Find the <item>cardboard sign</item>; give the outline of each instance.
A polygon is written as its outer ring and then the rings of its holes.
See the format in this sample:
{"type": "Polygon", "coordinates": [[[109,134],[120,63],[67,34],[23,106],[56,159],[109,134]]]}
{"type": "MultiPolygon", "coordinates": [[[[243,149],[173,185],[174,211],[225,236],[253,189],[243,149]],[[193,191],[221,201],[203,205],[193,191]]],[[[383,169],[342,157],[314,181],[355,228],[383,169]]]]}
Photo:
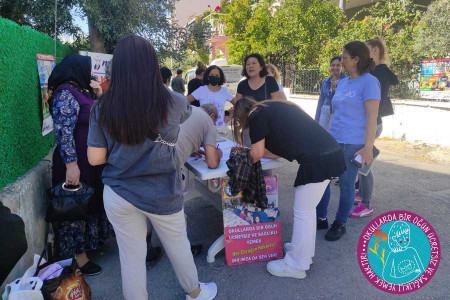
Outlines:
{"type": "Polygon", "coordinates": [[[105,69],[106,63],[110,61],[113,57],[113,55],[109,54],[99,53],[84,51],[80,51],[80,55],[89,56],[91,57],[91,65],[92,63],[91,71],[92,73],[96,78],[99,83],[103,83],[106,79],[105,74],[105,69]]]}
{"type": "Polygon", "coordinates": [[[223,215],[225,238],[225,244],[226,262],[228,266],[248,263],[278,259],[282,259],[282,242],[280,216],[278,208],[278,187],[277,176],[265,176],[266,190],[268,201],[268,207],[263,210],[254,206],[254,204],[244,203],[242,200],[242,193],[232,195],[227,180],[222,179],[222,193],[223,215]]]}
{"type": "Polygon", "coordinates": [[[51,115],[49,109],[48,98],[49,100],[48,89],[48,79],[55,65],[55,61],[54,56],[50,55],[42,54],[36,54],[37,60],[37,65],[41,92],[42,112],[43,117],[42,134],[44,136],[51,132],[53,129],[53,123],[51,115]]]}

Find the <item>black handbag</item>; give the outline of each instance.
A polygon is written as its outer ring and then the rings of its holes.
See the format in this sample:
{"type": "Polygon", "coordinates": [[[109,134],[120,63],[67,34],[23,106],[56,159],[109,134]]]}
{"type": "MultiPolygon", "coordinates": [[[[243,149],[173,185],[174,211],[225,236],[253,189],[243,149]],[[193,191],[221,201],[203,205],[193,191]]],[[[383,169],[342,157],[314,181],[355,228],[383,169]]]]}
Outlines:
{"type": "Polygon", "coordinates": [[[48,190],[48,195],[49,199],[45,221],[50,222],[75,221],[86,220],[90,220],[90,204],[93,200],[94,190],[95,189],[82,182],[77,186],[68,186],[63,182],[48,190]]]}

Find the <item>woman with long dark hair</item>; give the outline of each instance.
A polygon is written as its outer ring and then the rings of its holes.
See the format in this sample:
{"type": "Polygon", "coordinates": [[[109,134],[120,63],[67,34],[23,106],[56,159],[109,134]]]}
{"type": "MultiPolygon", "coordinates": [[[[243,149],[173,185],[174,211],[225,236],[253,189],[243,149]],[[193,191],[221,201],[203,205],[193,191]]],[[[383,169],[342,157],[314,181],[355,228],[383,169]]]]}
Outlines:
{"type": "MultiPolygon", "coordinates": [[[[371,74],[375,76],[380,82],[381,100],[379,106],[379,111],[377,121],[377,125],[375,138],[377,138],[381,135],[383,127],[382,121],[382,117],[393,115],[394,112],[389,93],[390,86],[399,84],[397,76],[391,71],[387,65],[389,61],[387,49],[380,37],[376,37],[365,42],[369,49],[371,58],[374,59],[375,67],[371,74]]],[[[374,178],[372,168],[367,175],[358,174],[359,184],[359,192],[355,194],[355,202],[356,206],[351,213],[350,216],[355,218],[368,216],[373,214],[374,209],[371,203],[374,185],[374,178]]]]}
{"type": "MultiPolygon", "coordinates": [[[[373,160],[373,148],[377,123],[378,108],[380,99],[380,85],[376,77],[370,74],[374,67],[374,63],[370,56],[369,50],[365,44],[359,41],[355,41],[344,45],[342,58],[343,66],[349,77],[340,80],[331,103],[333,112],[330,123],[329,132],[336,140],[344,151],[347,170],[339,177],[340,193],[339,207],[334,222],[325,235],[326,240],[335,241],[341,238],[346,231],[345,225],[347,221],[355,199],[355,180],[359,169],[351,160],[360,154],[362,167],[373,160]]],[[[328,190],[317,207],[317,215],[320,223],[327,223],[327,209],[330,197],[328,190]]]]}
{"type": "Polygon", "coordinates": [[[296,190],[293,210],[294,220],[292,242],[285,244],[286,255],[283,259],[269,262],[266,269],[275,276],[296,278],[301,279],[305,278],[315,252],[316,224],[316,208],[331,178],[338,176],[345,170],[344,156],[342,150],[330,134],[308,115],[296,105],[286,101],[265,101],[259,103],[252,99],[245,97],[236,102],[232,121],[235,140],[242,141],[244,129],[248,129],[251,142],[251,154],[254,163],[259,161],[262,157],[273,158],[282,157],[290,161],[296,160],[300,164],[294,184],[296,190]]]}
{"type": "Polygon", "coordinates": [[[120,254],[123,292],[126,300],[148,300],[145,262],[147,247],[146,240],[147,230],[146,219],[149,219],[159,238],[173,267],[180,284],[187,294],[185,299],[213,299],[218,291],[215,283],[199,284],[197,272],[187,236],[183,207],[183,193],[179,159],[175,147],[179,130],[179,125],[189,117],[191,108],[185,97],[166,88],[162,81],[156,53],[152,45],[143,38],[132,35],[119,40],[114,53],[110,87],[93,109],[91,115],[88,143],[88,152],[89,162],[93,165],[106,164],[103,174],[105,211],[115,230],[120,254]]]}
{"type": "Polygon", "coordinates": [[[93,220],[87,221],[69,221],[52,223],[56,238],[56,255],[63,257],[75,256],[77,262],[84,275],[96,275],[102,271],[101,267],[88,259],[85,251],[97,249],[105,239],[109,237],[111,229],[104,212],[102,199],[103,189],[103,184],[101,180],[101,174],[103,169],[101,165],[94,167],[89,164],[87,156],[87,145],[89,122],[89,114],[94,102],[94,98],[101,95],[102,90],[98,82],[91,81],[91,57],[76,54],[69,54],[60,63],[56,65],[49,78],[49,89],[52,93],[49,103],[53,121],[54,132],[57,144],[53,154],[52,175],[52,182],[53,186],[64,182],[68,185],[78,185],[81,181],[95,189],[93,205],[91,211],[93,220]]]}
{"type": "Polygon", "coordinates": [[[274,78],[267,75],[269,74],[263,58],[260,54],[255,53],[247,56],[244,59],[242,75],[246,77],[246,79],[241,81],[238,86],[235,98],[238,100],[244,97],[251,97],[257,101],[261,101],[270,99],[275,100],[287,100],[286,96],[283,91],[280,91],[278,84],[274,78]]]}

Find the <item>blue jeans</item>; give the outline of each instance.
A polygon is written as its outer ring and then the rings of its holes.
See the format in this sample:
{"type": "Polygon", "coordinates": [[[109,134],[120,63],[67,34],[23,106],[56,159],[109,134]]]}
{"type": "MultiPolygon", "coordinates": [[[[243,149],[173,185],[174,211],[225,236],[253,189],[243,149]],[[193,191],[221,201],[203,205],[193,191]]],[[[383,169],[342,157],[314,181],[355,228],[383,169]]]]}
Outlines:
{"type": "MultiPolygon", "coordinates": [[[[358,169],[351,161],[357,151],[365,146],[362,144],[339,144],[343,150],[347,170],[339,176],[340,195],[339,206],[335,219],[344,225],[347,221],[355,199],[355,181],[358,173],[358,169]]],[[[322,219],[327,217],[327,210],[331,194],[330,191],[330,185],[328,185],[323,196],[316,209],[317,217],[322,218],[322,219]]]]}

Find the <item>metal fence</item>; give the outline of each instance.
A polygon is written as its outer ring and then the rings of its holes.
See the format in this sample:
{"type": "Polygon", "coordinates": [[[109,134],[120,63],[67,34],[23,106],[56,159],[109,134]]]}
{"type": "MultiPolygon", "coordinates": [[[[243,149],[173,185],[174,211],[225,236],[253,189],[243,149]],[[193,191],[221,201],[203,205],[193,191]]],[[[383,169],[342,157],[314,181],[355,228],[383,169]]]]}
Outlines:
{"type": "MultiPolygon", "coordinates": [[[[390,93],[391,98],[408,99],[420,99],[420,73],[421,63],[413,63],[415,64],[401,65],[393,65],[389,68],[399,77],[400,84],[396,86],[391,86],[390,93]]],[[[325,78],[318,68],[314,69],[291,70],[286,72],[285,81],[286,86],[289,86],[292,94],[313,94],[317,95],[320,94],[321,84],[325,78]]]]}
{"type": "Polygon", "coordinates": [[[289,82],[289,86],[291,90],[291,93],[296,94],[320,94],[321,84],[324,78],[321,74],[319,69],[306,69],[302,70],[295,70],[287,72],[286,81],[289,82]]]}
{"type": "Polygon", "coordinates": [[[392,86],[390,90],[390,98],[409,99],[420,99],[420,81],[421,63],[413,63],[415,64],[401,65],[394,65],[390,66],[391,70],[397,75],[400,82],[400,85],[392,86]]]}

